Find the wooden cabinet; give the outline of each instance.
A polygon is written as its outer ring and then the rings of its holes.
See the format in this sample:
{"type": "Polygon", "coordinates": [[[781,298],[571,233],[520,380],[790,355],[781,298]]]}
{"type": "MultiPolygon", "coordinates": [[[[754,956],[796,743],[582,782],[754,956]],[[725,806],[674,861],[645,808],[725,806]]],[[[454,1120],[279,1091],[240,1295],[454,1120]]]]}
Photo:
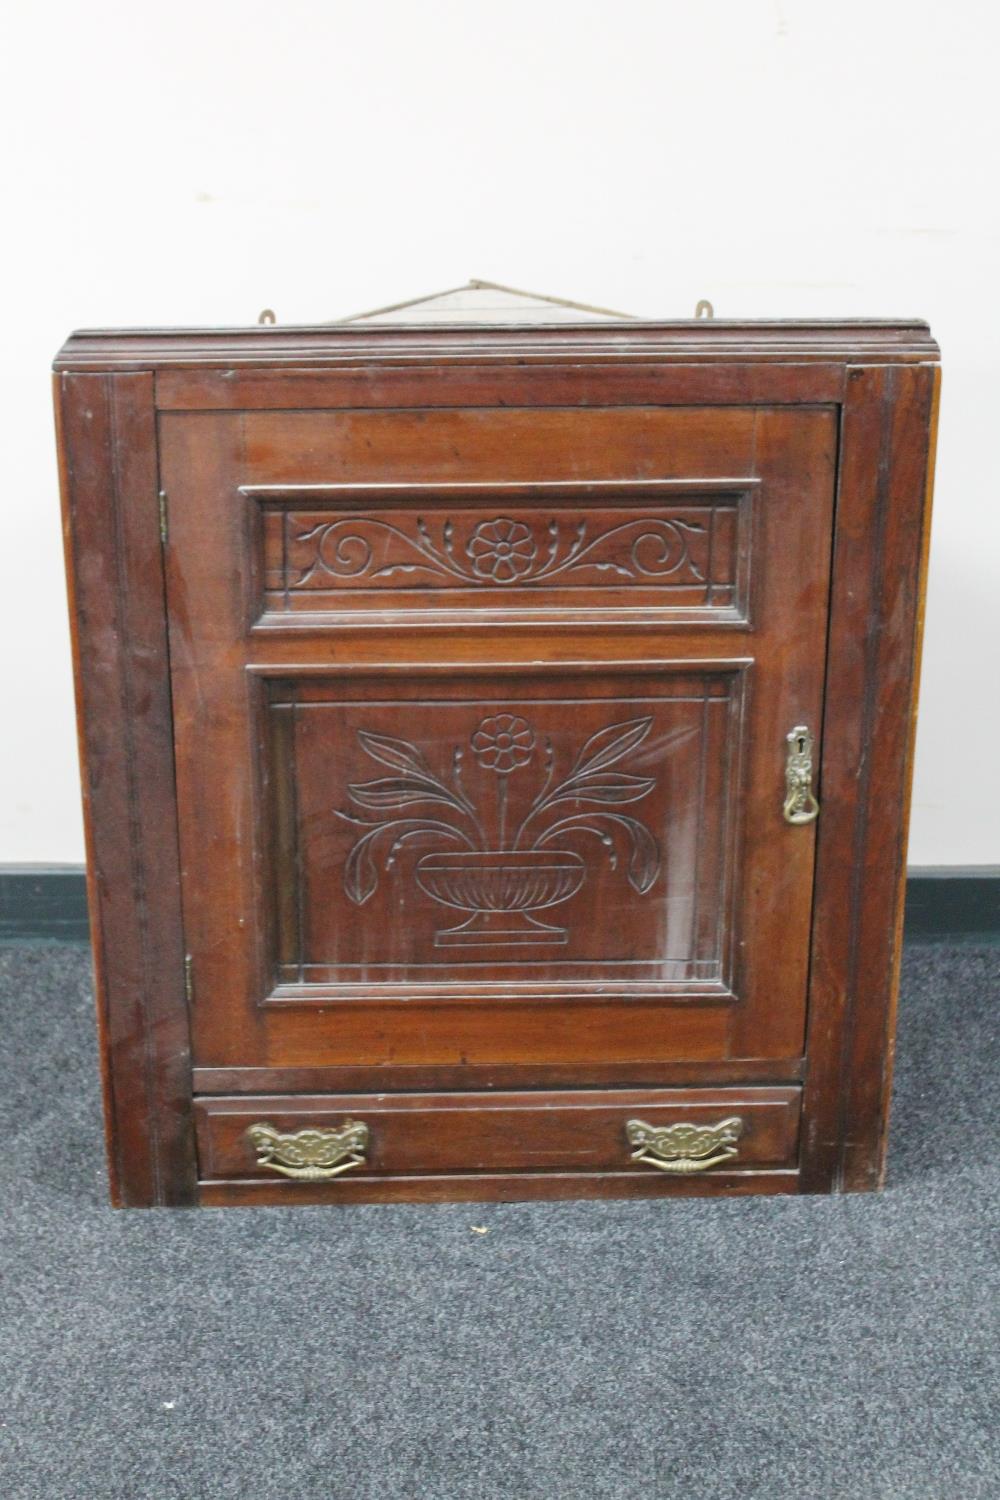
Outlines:
{"type": "Polygon", "coordinates": [[[75,334],[58,357],[56,380],[113,1198],[124,1205],[817,1191],[878,1186],[884,1150],[937,365],[924,324],[611,324],[484,328],[363,327],[75,334]]]}

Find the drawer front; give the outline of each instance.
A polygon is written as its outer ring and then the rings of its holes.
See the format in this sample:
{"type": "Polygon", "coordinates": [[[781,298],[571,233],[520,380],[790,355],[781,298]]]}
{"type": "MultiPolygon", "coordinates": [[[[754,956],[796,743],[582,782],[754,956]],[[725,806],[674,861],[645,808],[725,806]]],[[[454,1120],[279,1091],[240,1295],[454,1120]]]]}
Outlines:
{"type": "Polygon", "coordinates": [[[436,1094],[223,1097],[196,1101],[200,1171],[203,1180],[284,1180],[296,1186],[328,1182],[333,1193],[341,1181],[426,1174],[554,1173],[627,1173],[672,1178],[794,1167],[797,1157],[800,1103],[798,1087],[746,1089],[571,1091],[556,1093],[436,1094]]]}

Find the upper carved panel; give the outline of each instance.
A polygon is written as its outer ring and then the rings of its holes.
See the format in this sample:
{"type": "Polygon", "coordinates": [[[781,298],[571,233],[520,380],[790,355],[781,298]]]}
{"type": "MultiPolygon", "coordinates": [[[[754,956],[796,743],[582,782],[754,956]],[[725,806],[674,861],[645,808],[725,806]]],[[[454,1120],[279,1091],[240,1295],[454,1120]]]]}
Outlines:
{"type": "Polygon", "coordinates": [[[394,606],[410,609],[488,605],[503,608],[512,598],[524,607],[603,602],[610,595],[628,604],[738,619],[746,617],[746,579],[749,562],[749,495],[745,493],[691,495],[676,499],[623,499],[621,504],[529,505],[502,501],[494,510],[483,504],[445,504],[431,496],[419,509],[390,500],[383,506],[351,510],[266,504],[262,514],[265,598],[272,613],[323,612],[394,606]]]}

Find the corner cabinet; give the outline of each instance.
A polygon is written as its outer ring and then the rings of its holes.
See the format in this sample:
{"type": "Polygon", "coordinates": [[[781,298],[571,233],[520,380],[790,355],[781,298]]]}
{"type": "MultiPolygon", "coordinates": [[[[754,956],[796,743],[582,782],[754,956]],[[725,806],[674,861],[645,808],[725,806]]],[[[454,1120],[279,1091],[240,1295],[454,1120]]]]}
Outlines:
{"type": "Polygon", "coordinates": [[[924,324],[610,323],[489,327],[370,326],[75,334],[56,360],[56,386],[112,1192],[119,1205],[291,1203],[766,1193],[876,1188],[883,1172],[938,353],[924,324]]]}

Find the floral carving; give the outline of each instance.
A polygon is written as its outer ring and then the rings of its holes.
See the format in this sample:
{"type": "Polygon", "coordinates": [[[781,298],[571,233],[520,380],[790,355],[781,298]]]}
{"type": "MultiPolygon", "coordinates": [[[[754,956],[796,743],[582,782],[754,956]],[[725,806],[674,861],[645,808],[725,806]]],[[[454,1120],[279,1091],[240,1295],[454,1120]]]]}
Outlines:
{"type": "Polygon", "coordinates": [[[656,779],[621,770],[621,763],[642,744],[650,732],[652,717],[610,724],[588,738],[564,774],[558,774],[552,741],[545,740],[541,784],[515,829],[509,816],[509,778],[534,760],[537,744],[535,729],[520,715],[501,713],[483,719],[468,742],[482,771],[495,778],[495,796],[472,800],[464,785],[462,746],[453,746],[450,774],[439,777],[417,745],[360,729],[358,739],[366,753],[394,774],[348,785],[353,804],[377,816],[367,818],[342,808],[337,815],[363,830],[348,854],[343,875],[346,894],[360,906],[376,891],[379,875],[374,853],[384,850],[384,868],[391,871],[403,846],[418,840],[451,846],[422,856],[415,869],[417,885],[436,902],[472,914],[462,925],[437,932],[436,944],[502,945],[567,941],[567,932],[530,914],[565,901],[580,889],[587,876],[587,863],[573,848],[559,847],[583,834],[598,840],[616,870],[623,848],[628,853],[625,876],[638,894],[645,894],[657,880],[660,848],[644,823],[619,809],[644,798],[654,789],[656,779]]]}
{"type": "Polygon", "coordinates": [[[465,549],[477,576],[499,583],[511,582],[529,573],[538,551],[528,526],[502,517],[491,521],[479,523],[465,549]]]}
{"type": "Polygon", "coordinates": [[[560,578],[585,587],[596,575],[628,583],[706,583],[706,574],[691,552],[691,539],[705,532],[704,524],[686,519],[651,514],[623,520],[593,535],[586,517],[573,524],[553,517],[534,526],[502,515],[476,523],[463,549],[456,540],[454,523],[450,517],[433,526],[420,516],[390,521],[380,516],[363,515],[328,518],[290,536],[299,556],[309,559],[296,577],[289,577],[289,589],[300,590],[330,583],[356,584],[406,577],[453,580],[455,584],[483,587],[529,586],[560,578]]]}
{"type": "Polygon", "coordinates": [[[485,767],[500,774],[508,774],[517,767],[528,763],[535,743],[534,733],[525,719],[507,713],[484,720],[470,742],[475,755],[485,767]]]}

